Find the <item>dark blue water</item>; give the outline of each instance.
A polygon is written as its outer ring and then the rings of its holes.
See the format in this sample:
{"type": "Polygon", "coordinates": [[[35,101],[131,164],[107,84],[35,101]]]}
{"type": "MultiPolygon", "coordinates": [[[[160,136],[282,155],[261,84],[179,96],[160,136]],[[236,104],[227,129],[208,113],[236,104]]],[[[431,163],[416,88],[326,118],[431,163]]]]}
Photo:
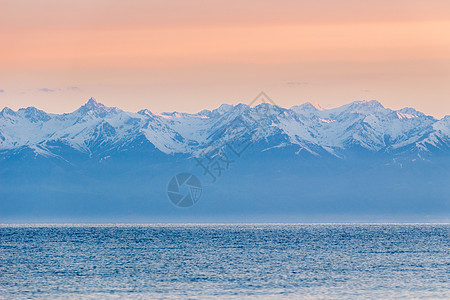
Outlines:
{"type": "Polygon", "coordinates": [[[12,299],[23,298],[59,299],[76,298],[215,298],[279,298],[362,299],[373,298],[386,299],[435,298],[450,299],[450,225],[150,225],[138,226],[0,226],[0,298],[12,299]]]}

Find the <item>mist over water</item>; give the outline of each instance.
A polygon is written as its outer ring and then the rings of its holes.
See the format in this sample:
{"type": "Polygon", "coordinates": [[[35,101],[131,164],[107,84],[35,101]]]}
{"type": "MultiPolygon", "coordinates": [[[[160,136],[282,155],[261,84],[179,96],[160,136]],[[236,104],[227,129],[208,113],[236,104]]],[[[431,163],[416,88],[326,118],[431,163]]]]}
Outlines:
{"type": "Polygon", "coordinates": [[[47,299],[58,298],[209,298],[213,297],[230,298],[319,298],[323,299],[350,298],[435,298],[448,299],[450,295],[450,225],[296,225],[265,224],[261,225],[141,225],[106,226],[102,225],[0,226],[0,298],[12,299],[29,298],[47,299]]]}

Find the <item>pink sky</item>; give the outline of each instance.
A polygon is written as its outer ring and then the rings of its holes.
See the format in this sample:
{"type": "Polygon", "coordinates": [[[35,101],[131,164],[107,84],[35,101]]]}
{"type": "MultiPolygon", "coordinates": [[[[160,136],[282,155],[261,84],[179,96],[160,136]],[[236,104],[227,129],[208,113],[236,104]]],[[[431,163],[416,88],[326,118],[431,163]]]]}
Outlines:
{"type": "Polygon", "coordinates": [[[288,107],[310,101],[319,103],[324,107],[335,107],[352,101],[377,99],[387,107],[395,109],[410,106],[439,118],[450,112],[450,1],[427,1],[330,1],[226,1],[120,1],[114,0],[44,1],[2,0],[0,6],[0,105],[15,108],[34,106],[50,112],[67,112],[78,108],[92,96],[105,104],[132,111],[147,108],[156,112],[176,110],[190,112],[214,108],[223,103],[247,103],[263,89],[279,106],[288,107]]]}

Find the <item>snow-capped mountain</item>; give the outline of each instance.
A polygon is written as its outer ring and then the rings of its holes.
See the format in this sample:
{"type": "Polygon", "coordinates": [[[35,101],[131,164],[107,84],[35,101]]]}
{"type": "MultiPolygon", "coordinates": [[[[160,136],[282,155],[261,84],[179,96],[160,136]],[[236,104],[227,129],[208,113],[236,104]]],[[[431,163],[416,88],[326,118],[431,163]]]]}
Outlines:
{"type": "Polygon", "coordinates": [[[450,146],[450,116],[437,120],[411,108],[405,108],[397,111],[385,108],[377,101],[358,101],[333,109],[325,109],[311,103],[307,103],[287,109],[265,103],[252,107],[243,104],[235,105],[223,105],[213,111],[205,110],[196,114],[178,113],[153,113],[146,109],[133,114],[116,108],[107,107],[91,98],[87,103],[74,112],[60,115],[47,113],[32,107],[20,109],[16,112],[4,107],[0,114],[0,152],[30,148],[38,155],[59,156],[54,152],[55,145],[64,145],[82,153],[97,157],[106,152],[127,150],[127,145],[138,140],[148,142],[161,152],[167,154],[189,154],[193,155],[214,140],[218,133],[225,131],[230,122],[238,118],[255,133],[253,141],[257,143],[266,141],[267,148],[278,147],[297,146],[296,154],[304,151],[320,156],[323,151],[341,158],[345,157],[345,151],[356,147],[373,152],[392,153],[407,149],[416,149],[418,154],[436,151],[448,151],[450,146]]]}
{"type": "MultiPolygon", "coordinates": [[[[204,221],[231,220],[269,220],[258,216],[279,216],[270,220],[299,222],[319,220],[309,216],[320,215],[321,221],[344,220],[360,220],[361,215],[374,216],[372,220],[449,221],[450,209],[450,115],[439,120],[410,108],[394,110],[383,107],[378,101],[358,101],[333,109],[324,109],[317,104],[307,103],[287,109],[266,103],[250,107],[244,104],[232,105],[225,104],[213,110],[204,110],[196,114],[178,113],[156,113],[146,109],[134,113],[108,107],[92,99],[71,114],[50,114],[32,107],[14,111],[5,107],[0,113],[0,221],[20,218],[52,221],[60,217],[80,219],[90,216],[95,223],[98,216],[114,223],[118,216],[140,216],[142,221],[204,221]],[[173,176],[185,172],[196,175],[204,186],[200,201],[187,210],[178,210],[167,199],[167,185],[173,176]],[[326,216],[344,216],[331,219],[326,216]]],[[[127,217],[126,222],[136,222],[135,217],[127,217]]]]}

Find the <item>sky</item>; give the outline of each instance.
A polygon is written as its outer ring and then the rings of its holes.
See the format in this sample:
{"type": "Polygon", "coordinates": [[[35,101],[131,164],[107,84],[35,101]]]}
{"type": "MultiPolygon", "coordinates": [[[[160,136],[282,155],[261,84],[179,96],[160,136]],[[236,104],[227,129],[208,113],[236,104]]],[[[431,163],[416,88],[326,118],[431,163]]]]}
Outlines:
{"type": "Polygon", "coordinates": [[[387,0],[371,1],[355,0],[277,1],[191,0],[175,1],[153,0],[64,0],[0,0],[0,107],[8,106],[13,109],[34,106],[49,112],[60,113],[74,111],[92,97],[109,106],[116,106],[129,111],[136,111],[145,108],[155,112],[171,111],[194,112],[218,107],[222,103],[249,103],[261,91],[265,91],[279,106],[288,107],[310,101],[327,108],[336,107],[357,100],[378,100],[386,107],[397,109],[409,106],[439,118],[450,113],[450,0],[387,0]]]}

